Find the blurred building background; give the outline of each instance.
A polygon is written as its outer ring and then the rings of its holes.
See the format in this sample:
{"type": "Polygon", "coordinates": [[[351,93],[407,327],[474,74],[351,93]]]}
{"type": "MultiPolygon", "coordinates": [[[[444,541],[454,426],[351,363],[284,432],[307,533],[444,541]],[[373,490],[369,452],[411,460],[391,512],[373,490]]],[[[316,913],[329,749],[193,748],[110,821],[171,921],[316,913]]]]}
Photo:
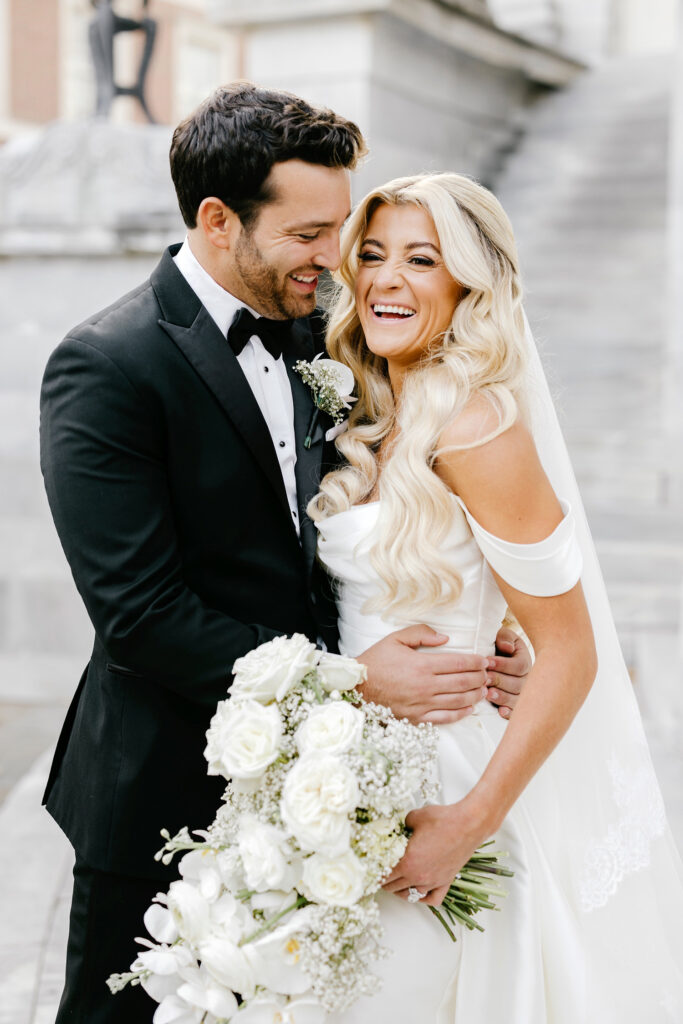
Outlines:
{"type": "MultiPolygon", "coordinates": [[[[0,0],[0,505],[0,818],[15,847],[0,851],[0,887],[24,921],[26,939],[18,943],[10,909],[0,927],[0,1024],[50,1024],[62,969],[69,852],[38,805],[50,750],[88,653],[92,634],[57,541],[42,491],[37,452],[38,394],[44,361],[68,328],[143,279],[155,265],[161,247],[183,235],[166,163],[171,128],[218,84],[243,77],[299,93],[358,121],[372,152],[354,182],[355,197],[387,178],[420,170],[455,169],[475,175],[499,194],[515,225],[527,287],[527,309],[550,377],[597,543],[620,634],[679,842],[683,848],[680,736],[683,722],[683,417],[683,68],[679,0],[149,0],[113,0],[117,14],[156,19],[157,37],[145,91],[156,125],[149,125],[134,99],[117,98],[108,120],[94,118],[95,82],[87,32],[95,9],[89,0],[0,0]],[[50,895],[35,901],[37,879],[50,895]],[[24,865],[17,876],[16,848],[24,865]]],[[[139,32],[115,40],[116,78],[125,85],[136,77],[142,44],[139,32]]]]}

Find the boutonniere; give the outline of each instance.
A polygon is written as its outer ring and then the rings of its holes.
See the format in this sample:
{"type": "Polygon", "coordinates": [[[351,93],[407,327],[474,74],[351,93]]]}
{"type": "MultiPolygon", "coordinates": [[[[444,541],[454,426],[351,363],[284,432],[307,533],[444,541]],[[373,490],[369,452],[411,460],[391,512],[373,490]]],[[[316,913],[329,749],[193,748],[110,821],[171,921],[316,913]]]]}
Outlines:
{"type": "Polygon", "coordinates": [[[349,367],[337,361],[323,357],[321,352],[310,362],[299,359],[294,368],[311,390],[315,408],[307,430],[304,447],[311,448],[312,436],[320,411],[327,414],[334,420],[334,425],[325,435],[326,440],[331,440],[342,432],[346,427],[346,419],[344,410],[348,411],[356,400],[351,394],[355,385],[354,376],[349,367]]]}

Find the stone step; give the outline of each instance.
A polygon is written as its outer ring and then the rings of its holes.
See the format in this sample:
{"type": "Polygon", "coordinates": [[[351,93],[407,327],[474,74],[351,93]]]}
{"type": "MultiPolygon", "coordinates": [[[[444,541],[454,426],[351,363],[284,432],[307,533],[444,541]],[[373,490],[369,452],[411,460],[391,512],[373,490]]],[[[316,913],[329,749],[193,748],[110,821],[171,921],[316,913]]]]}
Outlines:
{"type": "MultiPolygon", "coordinates": [[[[619,630],[633,664],[639,663],[639,638],[646,634],[676,636],[681,626],[681,594],[683,575],[683,510],[666,506],[671,471],[665,459],[660,408],[666,361],[662,283],[666,278],[666,222],[670,62],[624,61],[580,77],[573,85],[530,109],[527,134],[509,160],[495,190],[514,224],[527,290],[527,306],[555,392],[559,392],[560,415],[599,552],[619,630]]],[[[653,686],[652,674],[642,677],[645,688],[653,686]]]]}
{"type": "Polygon", "coordinates": [[[4,912],[0,916],[0,958],[3,968],[0,984],[0,1024],[36,1024],[40,1013],[45,1024],[53,1020],[62,983],[69,895],[69,878],[73,863],[73,853],[65,837],[40,804],[50,762],[51,753],[45,753],[12,791],[0,809],[0,829],[7,840],[0,845],[0,898],[4,912]]]}

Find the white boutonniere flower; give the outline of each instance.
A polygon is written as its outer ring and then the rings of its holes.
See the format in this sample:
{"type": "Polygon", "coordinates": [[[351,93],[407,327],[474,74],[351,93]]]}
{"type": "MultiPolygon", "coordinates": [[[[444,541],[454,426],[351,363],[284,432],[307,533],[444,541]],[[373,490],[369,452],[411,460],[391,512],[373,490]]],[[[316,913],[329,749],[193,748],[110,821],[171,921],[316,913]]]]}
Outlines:
{"type": "Polygon", "coordinates": [[[330,415],[335,425],[326,432],[326,440],[332,440],[346,428],[346,418],[343,410],[348,411],[356,400],[352,395],[355,382],[353,374],[349,367],[335,360],[324,358],[320,352],[311,362],[299,359],[294,368],[311,389],[314,402],[316,407],[308,428],[304,444],[307,449],[311,447],[312,435],[320,411],[330,415]]]}

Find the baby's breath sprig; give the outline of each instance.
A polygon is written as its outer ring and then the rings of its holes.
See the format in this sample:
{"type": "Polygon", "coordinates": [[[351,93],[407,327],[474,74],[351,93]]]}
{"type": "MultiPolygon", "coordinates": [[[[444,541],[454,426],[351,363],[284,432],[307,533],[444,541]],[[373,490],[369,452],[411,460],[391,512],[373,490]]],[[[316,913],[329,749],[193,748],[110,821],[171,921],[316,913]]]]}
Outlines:
{"type": "Polygon", "coordinates": [[[332,418],[336,427],[344,421],[344,410],[348,411],[355,399],[350,396],[354,385],[353,376],[349,368],[334,360],[317,357],[312,361],[299,360],[293,368],[299,373],[304,383],[310,387],[316,408],[309,424],[304,444],[305,448],[311,448],[312,438],[319,412],[324,412],[332,418]]]}

